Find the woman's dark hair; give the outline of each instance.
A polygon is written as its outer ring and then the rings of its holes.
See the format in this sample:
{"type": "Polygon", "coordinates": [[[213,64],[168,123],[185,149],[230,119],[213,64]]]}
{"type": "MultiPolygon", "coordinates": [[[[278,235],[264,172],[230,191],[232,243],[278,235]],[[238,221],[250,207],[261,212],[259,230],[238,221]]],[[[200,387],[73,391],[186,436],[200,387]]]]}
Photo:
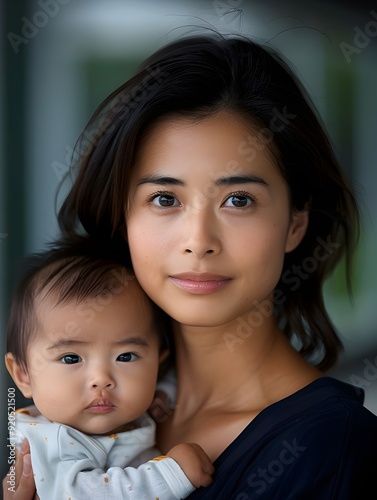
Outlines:
{"type": "Polygon", "coordinates": [[[323,283],[342,257],[346,256],[347,284],[350,276],[350,258],[357,242],[359,217],[356,200],[341,170],[323,126],[308,96],[287,64],[277,52],[244,37],[212,35],[188,37],[165,46],[145,61],[135,76],[110,95],[98,108],[78,141],[78,176],[59,213],[59,223],[64,234],[70,236],[83,231],[100,239],[121,244],[126,225],[125,210],[128,186],[138,146],[148,127],[165,117],[176,115],[201,119],[221,111],[235,113],[247,120],[256,132],[257,136],[274,156],[279,167],[290,188],[292,209],[310,211],[310,219],[306,235],[299,247],[286,255],[283,272],[275,293],[276,314],[287,337],[298,340],[300,353],[324,371],[335,363],[342,345],[326,311],[323,301],[323,283]]]}

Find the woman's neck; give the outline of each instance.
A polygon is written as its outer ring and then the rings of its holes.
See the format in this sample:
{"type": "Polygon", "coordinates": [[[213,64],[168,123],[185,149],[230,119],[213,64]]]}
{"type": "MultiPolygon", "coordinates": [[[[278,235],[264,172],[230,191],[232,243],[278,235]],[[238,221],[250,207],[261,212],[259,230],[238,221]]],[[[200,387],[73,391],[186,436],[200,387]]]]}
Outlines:
{"type": "Polygon", "coordinates": [[[175,337],[177,364],[178,387],[177,410],[188,417],[203,409],[216,410],[227,408],[231,411],[258,411],[303,387],[322,374],[306,363],[292,347],[277,326],[275,318],[270,318],[257,328],[248,327],[246,323],[238,320],[231,325],[212,327],[196,327],[181,325],[176,326],[175,337]]]}
{"type": "Polygon", "coordinates": [[[290,395],[321,376],[321,373],[306,363],[291,346],[283,334],[278,328],[275,319],[271,318],[258,328],[251,329],[241,321],[228,325],[209,328],[176,325],[175,337],[177,364],[177,398],[174,411],[163,423],[158,426],[157,439],[158,446],[165,452],[179,442],[195,442],[201,445],[214,461],[221,453],[260,412],[270,405],[290,395]]]}

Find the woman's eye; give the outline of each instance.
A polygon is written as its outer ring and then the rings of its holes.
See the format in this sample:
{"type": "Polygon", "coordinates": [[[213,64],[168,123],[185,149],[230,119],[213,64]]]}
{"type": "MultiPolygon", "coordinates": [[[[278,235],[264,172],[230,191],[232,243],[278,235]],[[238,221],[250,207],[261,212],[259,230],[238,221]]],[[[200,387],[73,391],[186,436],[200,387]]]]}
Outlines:
{"type": "Polygon", "coordinates": [[[128,362],[135,361],[138,357],[137,355],[133,353],[127,352],[128,353],[123,353],[117,357],[117,361],[124,362],[128,362]]]}
{"type": "Polygon", "coordinates": [[[67,354],[69,355],[65,355],[60,358],[60,361],[65,364],[74,364],[78,363],[82,361],[82,359],[80,356],[73,354],[67,354]]]}
{"type": "Polygon", "coordinates": [[[224,206],[228,207],[239,208],[243,208],[248,207],[252,205],[254,201],[250,196],[246,195],[238,194],[234,194],[227,198],[224,203],[224,206]]]}
{"type": "Polygon", "coordinates": [[[180,206],[180,204],[176,198],[172,195],[168,194],[160,194],[153,196],[152,200],[151,200],[153,204],[159,207],[171,207],[180,206]]]}

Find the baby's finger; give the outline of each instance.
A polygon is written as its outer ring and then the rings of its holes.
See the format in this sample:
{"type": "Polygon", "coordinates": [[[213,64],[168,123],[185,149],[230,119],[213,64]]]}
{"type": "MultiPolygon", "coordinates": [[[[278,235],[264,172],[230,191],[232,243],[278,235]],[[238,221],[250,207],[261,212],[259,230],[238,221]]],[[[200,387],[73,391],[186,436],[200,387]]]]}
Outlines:
{"type": "Polygon", "coordinates": [[[149,409],[149,412],[154,420],[158,423],[164,422],[167,418],[171,415],[172,411],[167,403],[167,401],[158,397],[156,397],[151,405],[149,409]]]}
{"type": "Polygon", "coordinates": [[[200,479],[200,486],[205,487],[209,486],[213,481],[213,479],[211,475],[204,472],[203,472],[200,479]]]}
{"type": "Polygon", "coordinates": [[[203,470],[208,474],[213,475],[215,471],[215,469],[212,463],[208,460],[203,465],[203,470]]]}

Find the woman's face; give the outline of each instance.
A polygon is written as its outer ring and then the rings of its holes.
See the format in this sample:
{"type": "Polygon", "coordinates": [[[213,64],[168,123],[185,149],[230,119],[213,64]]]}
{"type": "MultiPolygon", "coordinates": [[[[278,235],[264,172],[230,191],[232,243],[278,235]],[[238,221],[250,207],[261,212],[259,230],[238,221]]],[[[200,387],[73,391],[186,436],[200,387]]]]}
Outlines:
{"type": "Polygon", "coordinates": [[[307,223],[307,212],[291,212],[288,188],[266,145],[246,122],[232,114],[221,113],[197,122],[187,118],[173,118],[156,124],[143,140],[131,180],[127,213],[127,234],[134,270],[141,285],[150,297],[179,323],[200,326],[220,326],[248,314],[262,302],[271,298],[282,271],[284,255],[295,248],[303,237],[307,223]]]}

